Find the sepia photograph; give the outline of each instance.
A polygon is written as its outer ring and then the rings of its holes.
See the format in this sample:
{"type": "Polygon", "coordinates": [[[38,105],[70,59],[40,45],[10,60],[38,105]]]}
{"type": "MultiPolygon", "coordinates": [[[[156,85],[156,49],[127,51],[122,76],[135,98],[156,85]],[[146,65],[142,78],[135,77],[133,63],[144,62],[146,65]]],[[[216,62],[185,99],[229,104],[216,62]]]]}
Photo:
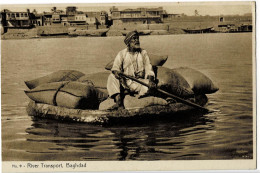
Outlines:
{"type": "Polygon", "coordinates": [[[256,60],[255,1],[206,2],[128,2],[96,3],[80,3],[0,4],[1,56],[1,110],[2,172],[109,171],[148,171],[241,169],[256,170],[256,60]]]}

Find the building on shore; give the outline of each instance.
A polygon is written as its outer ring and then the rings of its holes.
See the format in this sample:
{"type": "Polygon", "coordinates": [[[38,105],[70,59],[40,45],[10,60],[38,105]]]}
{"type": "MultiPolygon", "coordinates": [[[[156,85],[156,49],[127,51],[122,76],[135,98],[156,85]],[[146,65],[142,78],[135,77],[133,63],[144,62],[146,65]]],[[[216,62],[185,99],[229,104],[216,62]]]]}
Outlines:
{"type": "Polygon", "coordinates": [[[25,12],[13,12],[6,9],[4,9],[1,13],[1,18],[3,27],[8,28],[31,28],[33,27],[32,18],[34,18],[34,15],[28,10],[25,12]]]}
{"type": "Polygon", "coordinates": [[[102,11],[98,12],[83,12],[86,14],[87,20],[86,18],[88,25],[96,25],[97,28],[99,28],[103,26],[105,26],[105,27],[109,24],[108,19],[108,13],[105,11],[102,11]]]}
{"type": "Polygon", "coordinates": [[[85,12],[86,16],[91,19],[92,18],[91,22],[92,20],[93,22],[93,18],[95,18],[96,22],[100,24],[101,25],[107,25],[108,23],[108,13],[106,11],[102,11],[100,12],[85,12]]]}
{"type": "Polygon", "coordinates": [[[77,7],[73,6],[68,6],[67,8],[66,6],[66,11],[65,16],[62,17],[62,25],[65,26],[73,26],[84,25],[88,24],[86,22],[86,16],[83,12],[79,11],[77,11],[77,7]]]}
{"type": "Polygon", "coordinates": [[[165,12],[164,12],[163,16],[164,20],[172,20],[173,19],[182,17],[182,14],[169,14],[165,12]]]}
{"type": "Polygon", "coordinates": [[[154,8],[145,8],[129,9],[119,10],[118,8],[114,7],[113,6],[110,10],[111,14],[111,18],[113,25],[128,23],[143,24],[162,23],[163,21],[163,15],[164,11],[162,7],[154,8]]]}
{"type": "Polygon", "coordinates": [[[101,25],[108,25],[108,13],[106,11],[102,11],[101,10],[100,15],[98,19],[101,25]]]}
{"type": "Polygon", "coordinates": [[[77,12],[73,15],[68,15],[67,17],[67,21],[65,16],[65,18],[64,18],[66,21],[67,22],[66,24],[64,20],[62,21],[64,21],[64,25],[75,26],[82,25],[86,25],[87,23],[87,19],[86,15],[82,12],[77,12]]]}
{"type": "Polygon", "coordinates": [[[69,6],[66,8],[66,12],[64,12],[61,10],[56,10],[52,12],[46,12],[43,14],[44,18],[44,25],[52,25],[59,24],[63,26],[80,26],[84,25],[89,26],[94,26],[97,28],[98,25],[107,25],[108,21],[108,16],[107,12],[103,11],[99,12],[89,12],[77,11],[77,7],[73,6],[69,6]]]}
{"type": "Polygon", "coordinates": [[[53,21],[52,23],[52,13],[48,12],[43,12],[43,25],[46,26],[52,25],[53,21]]]}
{"type": "Polygon", "coordinates": [[[43,15],[41,14],[34,13],[33,12],[34,16],[32,19],[32,24],[36,26],[43,26],[43,15]]]}
{"type": "Polygon", "coordinates": [[[243,24],[239,26],[238,29],[239,32],[252,32],[253,31],[253,27],[252,24],[243,24]]]}
{"type": "Polygon", "coordinates": [[[240,15],[227,15],[211,16],[207,15],[203,16],[200,15],[188,16],[183,13],[182,14],[168,13],[161,7],[155,8],[146,8],[126,9],[120,10],[116,7],[110,8],[110,15],[105,11],[93,11],[89,12],[77,11],[77,6],[68,6],[65,11],[59,10],[54,6],[49,12],[38,13],[34,9],[31,13],[29,10],[22,12],[13,12],[7,9],[2,10],[0,15],[1,23],[4,33],[6,33],[8,29],[18,31],[18,29],[29,29],[35,27],[38,33],[47,35],[59,33],[66,34],[69,27],[88,30],[104,29],[109,27],[111,32],[108,34],[115,35],[121,35],[131,30],[136,30],[144,32],[151,32],[148,30],[153,30],[153,34],[158,31],[158,33],[162,31],[166,33],[165,31],[173,33],[183,33],[182,29],[197,29],[213,27],[216,32],[248,32],[252,31],[252,23],[253,17],[251,13],[240,15]]]}
{"type": "Polygon", "coordinates": [[[1,13],[0,18],[1,16],[1,23],[4,28],[5,28],[5,32],[6,32],[8,28],[31,28],[35,26],[85,26],[88,28],[106,28],[109,22],[108,21],[108,14],[106,11],[96,12],[87,12],[77,11],[77,7],[73,6],[67,6],[66,11],[60,10],[59,10],[55,7],[52,8],[50,12],[37,13],[35,9],[32,13],[28,10],[25,12],[13,12],[7,9],[4,9],[1,13]]]}
{"type": "Polygon", "coordinates": [[[238,28],[234,25],[236,24],[221,24],[219,25],[218,26],[218,31],[221,32],[229,32],[237,29],[238,28]]]}

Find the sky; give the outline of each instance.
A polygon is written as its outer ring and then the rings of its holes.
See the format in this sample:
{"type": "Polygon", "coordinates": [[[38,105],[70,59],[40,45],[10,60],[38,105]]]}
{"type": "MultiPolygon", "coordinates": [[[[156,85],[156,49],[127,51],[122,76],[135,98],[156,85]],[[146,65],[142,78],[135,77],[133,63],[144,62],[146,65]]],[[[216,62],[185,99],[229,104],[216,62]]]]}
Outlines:
{"type": "Polygon", "coordinates": [[[110,7],[115,6],[120,9],[144,7],[161,7],[169,13],[179,14],[194,15],[196,9],[200,15],[238,15],[243,15],[246,13],[252,13],[254,6],[253,2],[247,1],[231,1],[227,2],[223,1],[219,1],[215,2],[211,1],[196,2],[188,1],[190,2],[184,1],[178,2],[170,1],[158,2],[151,0],[145,2],[140,0],[133,3],[130,1],[132,3],[124,3],[127,1],[121,1],[97,0],[93,1],[85,0],[84,1],[78,0],[73,1],[69,0],[58,1],[56,0],[35,1],[29,0],[18,1],[12,0],[2,0],[0,3],[1,10],[6,8],[12,11],[25,11],[28,7],[31,11],[35,9],[39,12],[47,11],[51,11],[51,8],[55,6],[58,9],[64,10],[68,6],[77,6],[79,11],[99,11],[104,10],[108,12],[110,7]]]}

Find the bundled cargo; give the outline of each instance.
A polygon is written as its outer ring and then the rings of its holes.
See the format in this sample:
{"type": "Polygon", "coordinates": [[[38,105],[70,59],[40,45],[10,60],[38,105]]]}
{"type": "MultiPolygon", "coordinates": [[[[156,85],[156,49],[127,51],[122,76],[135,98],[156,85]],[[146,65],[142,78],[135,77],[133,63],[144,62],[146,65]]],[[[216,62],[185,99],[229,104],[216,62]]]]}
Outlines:
{"type": "Polygon", "coordinates": [[[107,87],[106,84],[107,86],[107,81],[108,77],[111,72],[107,71],[103,71],[105,72],[100,72],[96,73],[88,74],[81,77],[76,81],[80,82],[87,83],[91,81],[96,88],[101,88],[103,89],[107,87]]]}
{"type": "Polygon", "coordinates": [[[214,93],[219,90],[219,88],[213,84],[213,82],[204,74],[198,71],[191,68],[185,67],[181,67],[179,68],[173,69],[173,71],[179,73],[188,83],[192,89],[195,94],[209,94],[214,93]]]}
{"type": "MultiPolygon", "coordinates": [[[[191,97],[195,94],[194,93],[191,88],[187,81],[177,72],[165,67],[157,67],[155,70],[156,75],[158,82],[158,86],[159,88],[176,95],[182,97],[191,97]]],[[[107,80],[110,73],[111,72],[98,72],[100,73],[89,74],[83,76],[76,81],[81,82],[88,82],[86,83],[92,82],[95,87],[102,90],[102,91],[107,93],[107,80]]]]}
{"type": "Polygon", "coordinates": [[[168,55],[164,55],[160,56],[151,54],[147,55],[149,56],[150,60],[152,66],[163,66],[167,60],[168,59],[168,55]]]}
{"type": "Polygon", "coordinates": [[[156,78],[158,81],[158,85],[157,83],[158,88],[159,88],[165,91],[180,97],[183,98],[188,98],[194,96],[194,93],[191,88],[187,81],[177,72],[165,67],[157,67],[156,72],[156,78]]]}
{"type": "Polygon", "coordinates": [[[100,90],[105,93],[109,93],[107,91],[107,80],[110,73],[109,71],[104,71],[106,72],[101,72],[90,74],[85,75],[81,77],[77,80],[78,82],[87,83],[91,83],[95,86],[94,87],[100,90]]]}
{"type": "Polygon", "coordinates": [[[27,81],[25,81],[25,83],[29,89],[32,89],[42,84],[54,82],[67,81],[75,81],[80,78],[80,77],[84,75],[84,73],[74,70],[59,70],[61,71],[54,72],[50,74],[33,80],[27,81]]]}
{"type": "Polygon", "coordinates": [[[29,98],[38,103],[42,103],[63,107],[75,109],[98,109],[100,102],[101,102],[107,98],[108,96],[107,94],[99,90],[92,85],[73,81],[72,82],[64,81],[63,82],[59,82],[47,83],[40,85],[37,87],[31,90],[25,91],[26,94],[29,98]]]}
{"type": "MultiPolygon", "coordinates": [[[[124,105],[126,109],[141,108],[150,107],[148,106],[162,105],[166,105],[169,103],[166,100],[158,97],[155,97],[151,96],[142,98],[134,97],[127,95],[124,100],[124,105]]],[[[109,98],[104,101],[100,103],[99,108],[99,110],[106,110],[113,106],[115,104],[113,99],[109,98]]]]}
{"type": "MultiPolygon", "coordinates": [[[[107,88],[107,80],[110,73],[109,71],[84,75],[83,73],[73,70],[61,70],[40,78],[30,81],[25,82],[28,87],[33,89],[29,91],[25,91],[28,96],[29,97],[36,102],[49,104],[68,108],[91,109],[98,109],[100,103],[108,97],[107,88]]],[[[184,67],[173,69],[158,66],[154,68],[157,82],[157,87],[165,91],[182,98],[190,98],[196,95],[207,94],[216,92],[218,89],[206,75],[196,70],[190,68],[184,67]]],[[[142,104],[137,101],[136,100],[137,105],[151,104],[142,99],[142,104]]],[[[128,105],[127,98],[125,103],[129,108],[134,106],[128,105]]],[[[162,64],[160,57],[156,64],[162,64]]],[[[163,95],[159,96],[165,98],[163,95]]]]}
{"type": "MultiPolygon", "coordinates": [[[[191,89],[190,85],[187,82],[179,73],[175,72],[168,68],[164,67],[158,67],[156,71],[158,83],[158,87],[165,90],[166,91],[181,97],[190,97],[194,95],[194,93],[191,89]]],[[[83,76],[76,81],[81,82],[85,82],[89,83],[91,81],[95,87],[102,90],[102,91],[107,93],[106,89],[107,87],[107,80],[110,73],[111,72],[98,72],[100,73],[96,73],[83,76]]]]}
{"type": "MultiPolygon", "coordinates": [[[[148,55],[150,59],[151,65],[154,66],[161,66],[167,61],[168,57],[167,55],[162,55],[162,56],[150,54],[148,54],[148,55]]],[[[114,59],[110,61],[105,67],[106,70],[111,70],[113,66],[114,60],[114,59]]]]}
{"type": "Polygon", "coordinates": [[[158,97],[151,96],[142,98],[134,97],[127,95],[129,96],[126,96],[124,100],[124,104],[125,108],[129,109],[136,108],[142,108],[150,106],[161,105],[166,105],[169,103],[166,100],[158,97]]]}

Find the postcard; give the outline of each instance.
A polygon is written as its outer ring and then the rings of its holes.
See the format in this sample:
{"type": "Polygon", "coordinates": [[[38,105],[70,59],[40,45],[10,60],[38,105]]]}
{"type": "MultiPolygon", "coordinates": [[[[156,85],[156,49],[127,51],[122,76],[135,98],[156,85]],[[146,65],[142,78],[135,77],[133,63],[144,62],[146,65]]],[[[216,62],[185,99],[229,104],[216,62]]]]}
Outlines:
{"type": "Polygon", "coordinates": [[[143,2],[125,3],[121,2],[109,3],[1,4],[1,86],[2,172],[52,172],[127,171],[220,170],[256,170],[256,118],[255,19],[255,1],[222,2],[143,2]]]}

